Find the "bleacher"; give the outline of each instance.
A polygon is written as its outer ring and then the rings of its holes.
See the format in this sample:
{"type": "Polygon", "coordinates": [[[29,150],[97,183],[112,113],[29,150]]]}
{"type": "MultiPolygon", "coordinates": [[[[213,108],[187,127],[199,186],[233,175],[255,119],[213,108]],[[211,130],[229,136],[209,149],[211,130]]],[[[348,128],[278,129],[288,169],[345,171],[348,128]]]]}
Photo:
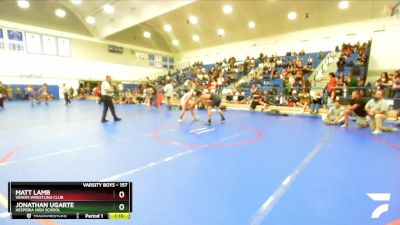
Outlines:
{"type": "MultiPolygon", "coordinates": [[[[249,97],[250,95],[250,89],[253,84],[257,85],[260,91],[276,89],[277,93],[281,93],[284,89],[284,81],[281,79],[271,79],[272,74],[271,73],[267,73],[267,75],[263,77],[262,84],[262,85],[257,84],[253,81],[245,82],[241,84],[241,90],[245,93],[245,97],[249,97]]],[[[303,66],[307,64],[307,61],[310,56],[313,60],[313,64],[312,69],[314,69],[322,62],[322,58],[323,58],[330,52],[326,51],[328,52],[323,52],[323,56],[320,60],[319,56],[319,52],[312,53],[308,53],[299,57],[303,66]]],[[[290,61],[293,62],[296,58],[298,56],[290,56],[284,55],[286,56],[279,56],[282,60],[283,61],[283,65],[288,64],[286,63],[290,61]]],[[[283,73],[282,72],[284,68],[283,66],[279,66],[275,67],[277,74],[283,73]]],[[[304,74],[304,78],[307,80],[312,73],[313,72],[309,72],[304,74]]],[[[255,70],[257,69],[256,67],[255,70]]]]}

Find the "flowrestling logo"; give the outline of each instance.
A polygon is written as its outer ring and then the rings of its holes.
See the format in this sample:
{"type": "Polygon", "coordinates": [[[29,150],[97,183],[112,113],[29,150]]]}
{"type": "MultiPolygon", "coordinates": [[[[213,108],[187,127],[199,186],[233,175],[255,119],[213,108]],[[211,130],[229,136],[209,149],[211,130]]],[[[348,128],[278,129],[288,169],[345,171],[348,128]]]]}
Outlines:
{"type": "Polygon", "coordinates": [[[389,203],[391,194],[389,193],[367,193],[365,194],[373,200],[378,202],[382,202],[381,206],[380,204],[373,212],[372,211],[371,218],[376,219],[380,218],[380,216],[384,213],[389,211],[389,206],[388,201],[389,203]]]}

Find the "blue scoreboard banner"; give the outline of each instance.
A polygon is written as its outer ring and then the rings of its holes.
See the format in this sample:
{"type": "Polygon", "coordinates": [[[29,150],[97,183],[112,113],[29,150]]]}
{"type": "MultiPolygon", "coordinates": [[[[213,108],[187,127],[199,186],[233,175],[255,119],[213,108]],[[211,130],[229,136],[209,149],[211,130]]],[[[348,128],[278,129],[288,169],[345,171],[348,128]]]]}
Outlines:
{"type": "Polygon", "coordinates": [[[7,30],[8,44],[8,46],[9,50],[18,51],[25,51],[24,44],[23,32],[19,31],[11,30],[7,30]]]}
{"type": "Polygon", "coordinates": [[[23,40],[23,33],[19,31],[8,30],[8,39],[10,40],[22,42],[23,40]]]}

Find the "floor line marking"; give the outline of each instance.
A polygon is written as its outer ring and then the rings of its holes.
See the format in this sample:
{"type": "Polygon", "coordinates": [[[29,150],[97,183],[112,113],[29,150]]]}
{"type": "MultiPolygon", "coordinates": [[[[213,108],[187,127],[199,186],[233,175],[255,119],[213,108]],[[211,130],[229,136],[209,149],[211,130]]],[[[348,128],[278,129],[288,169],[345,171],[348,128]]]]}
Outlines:
{"type": "Polygon", "coordinates": [[[0,167],[1,167],[12,164],[24,162],[28,161],[32,161],[47,158],[53,156],[71,153],[77,152],[85,150],[94,150],[98,147],[102,146],[104,144],[93,144],[89,145],[77,147],[72,148],[60,151],[47,153],[39,155],[23,158],[10,161],[2,162],[0,162],[0,167]]]}
{"type": "MultiPolygon", "coordinates": [[[[8,209],[8,200],[9,199],[5,198],[5,196],[0,193],[0,205],[1,205],[6,208],[8,209]]],[[[6,212],[0,213],[0,219],[9,218],[10,214],[7,210],[6,212]]]]}
{"type": "MultiPolygon", "coordinates": [[[[208,146],[206,145],[207,146],[202,146],[190,149],[186,151],[175,154],[171,156],[169,156],[160,160],[154,161],[146,164],[146,165],[118,174],[112,176],[108,178],[105,178],[101,180],[102,182],[113,181],[121,179],[123,177],[137,173],[162,164],[175,160],[183,156],[188,155],[205,148],[208,146]]],[[[220,142],[228,140],[243,134],[248,133],[248,131],[244,132],[235,134],[219,140],[216,142],[220,142]]]]}
{"type": "Polygon", "coordinates": [[[10,217],[10,213],[6,212],[2,212],[4,213],[0,213],[0,219],[5,218],[6,218],[10,217]]]}
{"type": "MultiPolygon", "coordinates": [[[[5,162],[17,151],[25,147],[33,144],[44,139],[52,138],[56,137],[65,136],[72,133],[76,135],[76,131],[74,130],[68,130],[70,131],[66,131],[52,134],[47,135],[43,135],[35,137],[31,139],[26,140],[14,146],[9,150],[6,153],[1,159],[0,157],[0,164],[1,164],[5,162]]],[[[84,133],[88,133],[95,130],[96,129],[87,129],[89,130],[85,130],[84,133]]]]}
{"type": "Polygon", "coordinates": [[[261,224],[265,217],[267,216],[274,206],[285,193],[294,181],[307,166],[315,157],[321,150],[322,146],[326,143],[333,134],[333,129],[328,133],[324,137],[314,148],[292,172],[289,176],[288,175],[281,184],[272,194],[261,206],[257,211],[250,225],[257,225],[261,224]]]}
{"type": "Polygon", "coordinates": [[[393,148],[398,151],[400,151],[400,146],[396,145],[396,144],[389,141],[387,141],[378,137],[375,135],[359,132],[361,131],[350,130],[350,132],[351,132],[358,135],[363,136],[368,138],[379,142],[393,148]]]}
{"type": "Polygon", "coordinates": [[[6,197],[0,193],[0,204],[4,206],[6,208],[8,208],[8,201],[6,197]]]}
{"type": "MultiPolygon", "coordinates": [[[[0,160],[0,167],[12,164],[28,161],[33,161],[35,160],[47,158],[53,156],[71,153],[78,152],[84,150],[91,150],[89,151],[98,150],[100,149],[94,149],[103,145],[102,143],[99,144],[93,144],[82,146],[72,148],[60,151],[47,153],[30,157],[29,157],[2,162],[0,160]]],[[[126,138],[121,138],[116,140],[116,142],[121,142],[126,141],[131,139],[128,137],[124,137],[126,138]]]]}
{"type": "Polygon", "coordinates": [[[210,129],[202,131],[196,133],[196,134],[200,134],[210,132],[216,130],[214,129],[210,129]]]}
{"type": "Polygon", "coordinates": [[[205,128],[194,129],[196,130],[190,130],[189,133],[193,133],[199,131],[207,129],[207,127],[203,127],[205,128]]]}

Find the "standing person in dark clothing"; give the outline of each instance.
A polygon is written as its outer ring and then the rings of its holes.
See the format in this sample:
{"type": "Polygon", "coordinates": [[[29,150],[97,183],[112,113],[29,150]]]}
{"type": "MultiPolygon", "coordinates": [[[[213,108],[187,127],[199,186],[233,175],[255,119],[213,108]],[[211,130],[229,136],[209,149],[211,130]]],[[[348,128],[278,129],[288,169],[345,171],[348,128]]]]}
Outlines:
{"type": "Polygon", "coordinates": [[[7,95],[6,88],[3,84],[4,83],[0,82],[0,107],[3,108],[4,108],[4,101],[7,95]]]}
{"type": "Polygon", "coordinates": [[[204,125],[211,125],[211,118],[212,110],[213,108],[217,108],[217,110],[221,117],[221,122],[225,121],[225,118],[223,114],[223,111],[220,109],[221,99],[217,94],[213,93],[208,93],[206,94],[201,92],[203,91],[200,90],[196,90],[195,93],[198,98],[193,105],[197,105],[200,101],[205,101],[205,105],[207,109],[208,115],[208,122],[204,125]]]}
{"type": "Polygon", "coordinates": [[[115,122],[116,121],[120,121],[121,119],[117,117],[115,111],[112,99],[113,97],[114,92],[112,87],[111,85],[112,79],[110,75],[106,75],[106,80],[102,82],[101,87],[101,99],[103,103],[103,112],[101,121],[102,123],[107,122],[109,121],[107,120],[106,119],[106,115],[109,107],[115,122]]]}
{"type": "Polygon", "coordinates": [[[357,122],[359,128],[363,128],[367,127],[368,123],[366,119],[367,113],[365,109],[366,102],[362,99],[361,95],[359,90],[356,90],[352,92],[352,98],[350,101],[350,105],[347,109],[344,114],[344,119],[345,123],[341,126],[344,127],[348,127],[349,123],[349,119],[350,115],[353,115],[356,119],[356,124],[357,122]]]}
{"type": "Polygon", "coordinates": [[[156,85],[155,83],[151,83],[150,86],[151,91],[150,102],[150,106],[158,107],[157,91],[156,85]]]}
{"type": "Polygon", "coordinates": [[[70,96],[68,95],[70,95],[69,92],[69,88],[67,88],[65,84],[63,84],[62,89],[64,96],[65,101],[65,105],[71,104],[70,96]]]}
{"type": "Polygon", "coordinates": [[[394,107],[393,105],[394,110],[400,110],[400,71],[396,71],[393,79],[393,83],[392,90],[394,94],[394,107]]]}

